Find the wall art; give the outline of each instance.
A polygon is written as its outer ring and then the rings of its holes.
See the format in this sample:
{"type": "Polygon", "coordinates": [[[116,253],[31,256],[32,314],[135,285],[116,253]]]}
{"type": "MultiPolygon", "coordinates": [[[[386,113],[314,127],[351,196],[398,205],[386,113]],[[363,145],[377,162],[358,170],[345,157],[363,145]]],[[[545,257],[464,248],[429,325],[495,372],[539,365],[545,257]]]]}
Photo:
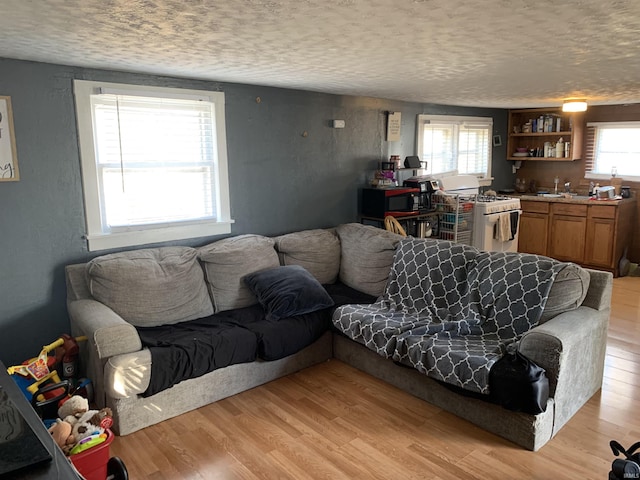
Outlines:
{"type": "Polygon", "coordinates": [[[11,100],[9,96],[0,96],[0,182],[5,181],[19,181],[19,173],[12,113],[11,100]]]}

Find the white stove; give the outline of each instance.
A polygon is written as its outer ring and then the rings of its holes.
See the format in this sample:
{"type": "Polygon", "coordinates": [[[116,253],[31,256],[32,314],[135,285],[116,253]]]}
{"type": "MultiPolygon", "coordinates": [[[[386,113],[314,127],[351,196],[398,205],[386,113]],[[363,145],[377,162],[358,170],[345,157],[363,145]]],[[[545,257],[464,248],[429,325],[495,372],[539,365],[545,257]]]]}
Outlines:
{"type": "Polygon", "coordinates": [[[489,214],[505,212],[515,210],[519,210],[521,206],[520,203],[520,199],[516,197],[500,196],[495,196],[477,195],[476,200],[476,209],[481,210],[483,214],[489,214]]]}
{"type": "Polygon", "coordinates": [[[489,196],[479,194],[479,182],[476,177],[468,175],[442,177],[440,181],[443,189],[447,194],[453,195],[466,196],[473,199],[473,228],[471,245],[484,251],[517,251],[518,241],[519,222],[521,211],[520,198],[504,196],[489,196]]]}
{"type": "Polygon", "coordinates": [[[521,211],[520,198],[500,196],[491,196],[477,195],[474,210],[474,223],[473,246],[486,251],[517,251],[518,245],[519,222],[521,211]]]}

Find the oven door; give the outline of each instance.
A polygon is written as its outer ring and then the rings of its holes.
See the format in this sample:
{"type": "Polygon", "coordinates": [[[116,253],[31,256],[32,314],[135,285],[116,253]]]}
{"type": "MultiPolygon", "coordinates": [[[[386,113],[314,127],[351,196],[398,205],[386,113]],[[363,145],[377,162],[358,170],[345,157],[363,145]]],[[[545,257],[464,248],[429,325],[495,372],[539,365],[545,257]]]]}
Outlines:
{"type": "Polygon", "coordinates": [[[521,210],[513,210],[504,212],[477,215],[475,219],[474,232],[474,239],[473,246],[485,251],[508,252],[517,252],[518,244],[519,225],[521,210]],[[516,232],[510,240],[512,227],[516,232]]]}

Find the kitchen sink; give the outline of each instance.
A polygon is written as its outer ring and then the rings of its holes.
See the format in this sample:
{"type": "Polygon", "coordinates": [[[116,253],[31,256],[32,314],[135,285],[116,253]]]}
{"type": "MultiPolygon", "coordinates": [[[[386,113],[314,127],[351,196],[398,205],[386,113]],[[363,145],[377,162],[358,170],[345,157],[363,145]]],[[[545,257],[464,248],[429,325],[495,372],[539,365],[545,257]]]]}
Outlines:
{"type": "Polygon", "coordinates": [[[590,199],[590,197],[585,195],[571,194],[573,193],[568,194],[564,193],[564,194],[557,193],[559,194],[551,193],[546,193],[542,194],[538,194],[539,197],[554,198],[562,198],[578,200],[586,200],[590,199]]]}

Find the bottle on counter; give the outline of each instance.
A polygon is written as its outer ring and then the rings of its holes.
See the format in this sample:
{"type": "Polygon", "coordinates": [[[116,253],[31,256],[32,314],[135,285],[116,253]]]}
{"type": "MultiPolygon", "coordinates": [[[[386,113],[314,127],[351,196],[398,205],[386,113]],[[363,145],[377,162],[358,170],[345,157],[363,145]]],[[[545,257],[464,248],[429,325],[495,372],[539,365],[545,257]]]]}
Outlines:
{"type": "Polygon", "coordinates": [[[611,176],[610,185],[614,187],[615,195],[620,197],[621,193],[622,179],[618,177],[617,176],[617,167],[613,166],[611,170],[611,176]]]}
{"type": "Polygon", "coordinates": [[[593,189],[593,196],[596,197],[597,197],[598,191],[600,188],[600,187],[599,183],[596,183],[593,189]]]}

